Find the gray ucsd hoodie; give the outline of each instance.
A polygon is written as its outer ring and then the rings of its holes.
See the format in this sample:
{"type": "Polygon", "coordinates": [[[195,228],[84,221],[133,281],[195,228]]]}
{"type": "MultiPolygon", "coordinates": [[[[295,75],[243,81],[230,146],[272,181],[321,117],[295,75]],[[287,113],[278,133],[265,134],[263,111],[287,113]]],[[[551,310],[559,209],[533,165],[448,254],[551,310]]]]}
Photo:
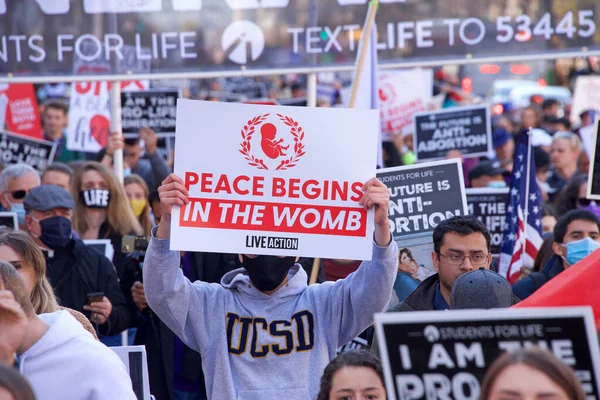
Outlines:
{"type": "Polygon", "coordinates": [[[253,287],[243,268],[227,273],[219,284],[198,281],[191,283],[181,272],[179,251],[169,251],[169,240],[152,237],[146,256],[143,270],[146,296],[150,308],[191,348],[201,352],[208,398],[214,400],[304,400],[316,398],[322,373],[329,361],[335,357],[336,349],[357,336],[373,322],[373,314],[384,311],[389,301],[397,268],[397,245],[393,242],[384,248],[373,245],[373,261],[363,262],[358,270],[343,280],[308,286],[306,272],[297,264],[290,270],[288,283],[272,295],[267,295],[253,287]]]}

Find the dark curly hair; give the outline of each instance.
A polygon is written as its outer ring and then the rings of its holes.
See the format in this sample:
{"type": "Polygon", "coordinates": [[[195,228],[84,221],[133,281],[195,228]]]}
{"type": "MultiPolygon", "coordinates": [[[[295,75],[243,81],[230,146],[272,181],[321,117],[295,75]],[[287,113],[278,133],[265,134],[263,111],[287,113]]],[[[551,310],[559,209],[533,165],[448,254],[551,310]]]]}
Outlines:
{"type": "Polygon", "coordinates": [[[345,367],[364,367],[372,369],[379,377],[383,386],[385,387],[382,366],[379,358],[367,351],[361,350],[350,350],[352,351],[343,352],[330,362],[325,369],[321,380],[320,389],[317,400],[328,400],[332,385],[334,376],[337,372],[345,367]]]}

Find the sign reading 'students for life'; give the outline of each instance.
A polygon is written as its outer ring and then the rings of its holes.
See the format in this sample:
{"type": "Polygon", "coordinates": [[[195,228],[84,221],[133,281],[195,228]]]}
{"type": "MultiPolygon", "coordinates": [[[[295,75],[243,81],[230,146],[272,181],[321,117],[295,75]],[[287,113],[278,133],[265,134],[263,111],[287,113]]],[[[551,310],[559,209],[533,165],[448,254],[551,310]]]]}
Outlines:
{"type": "Polygon", "coordinates": [[[372,252],[373,211],[366,212],[359,204],[364,183],[375,176],[379,122],[377,110],[360,110],[288,107],[208,102],[179,99],[177,105],[177,138],[175,152],[175,173],[183,179],[189,192],[189,202],[186,206],[174,209],[171,237],[172,250],[203,251],[247,254],[282,255],[369,260],[372,252]]]}

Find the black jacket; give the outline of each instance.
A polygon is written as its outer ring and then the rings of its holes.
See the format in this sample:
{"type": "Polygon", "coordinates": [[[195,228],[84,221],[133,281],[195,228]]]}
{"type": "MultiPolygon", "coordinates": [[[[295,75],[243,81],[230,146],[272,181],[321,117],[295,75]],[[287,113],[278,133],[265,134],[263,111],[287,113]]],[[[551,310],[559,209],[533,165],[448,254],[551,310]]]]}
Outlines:
{"type": "Polygon", "coordinates": [[[565,270],[561,257],[554,255],[544,267],[542,271],[534,272],[528,276],[517,282],[513,286],[513,293],[518,297],[523,300],[527,298],[540,288],[544,284],[558,275],[565,270]]]}
{"type": "MultiPolygon", "coordinates": [[[[151,392],[157,400],[174,400],[174,333],[147,307],[139,313],[136,309],[129,289],[127,297],[138,329],[134,344],[146,346],[151,392]]],[[[193,282],[198,280],[210,283],[219,283],[225,273],[240,267],[235,255],[211,253],[192,253],[192,263],[189,279],[193,282]]],[[[198,391],[205,392],[204,376],[202,370],[202,360],[200,354],[184,345],[182,372],[187,381],[197,383],[198,391]]],[[[141,271],[134,272],[126,267],[121,281],[121,285],[124,292],[137,280],[141,281],[141,271]]]]}
{"type": "Polygon", "coordinates": [[[103,292],[112,304],[112,311],[107,322],[99,327],[99,334],[108,335],[115,335],[128,328],[130,321],[130,315],[126,305],[126,300],[120,289],[115,270],[112,264],[103,254],[92,248],[85,246],[81,240],[72,239],[66,247],[56,250],[52,258],[47,259],[47,276],[54,289],[60,305],[81,312],[89,318],[91,314],[82,307],[87,304],[87,293],[103,292]]]}

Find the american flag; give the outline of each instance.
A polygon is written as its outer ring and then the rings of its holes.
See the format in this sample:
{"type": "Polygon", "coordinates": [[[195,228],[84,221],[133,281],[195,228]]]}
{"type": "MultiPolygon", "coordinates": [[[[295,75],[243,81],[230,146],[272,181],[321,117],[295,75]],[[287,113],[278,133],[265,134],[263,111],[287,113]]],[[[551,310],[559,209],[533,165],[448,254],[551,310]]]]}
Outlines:
{"type": "Polygon", "coordinates": [[[517,141],[517,155],[514,162],[509,200],[506,215],[500,261],[499,273],[507,278],[511,284],[516,282],[520,274],[521,267],[532,268],[539,249],[543,241],[541,230],[541,195],[536,178],[535,164],[530,150],[528,153],[529,137],[528,133],[521,133],[517,141]]]}

